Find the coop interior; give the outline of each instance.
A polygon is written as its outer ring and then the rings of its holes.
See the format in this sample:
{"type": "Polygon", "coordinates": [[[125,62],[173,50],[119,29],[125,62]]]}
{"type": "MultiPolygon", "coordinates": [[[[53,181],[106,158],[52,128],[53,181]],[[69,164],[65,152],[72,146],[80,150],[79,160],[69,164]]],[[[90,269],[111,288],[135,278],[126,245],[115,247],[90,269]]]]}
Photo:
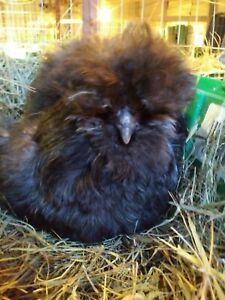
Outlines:
{"type": "Polygon", "coordinates": [[[196,80],[196,90],[191,102],[184,110],[189,132],[183,158],[183,170],[174,200],[175,214],[158,226],[142,234],[131,236],[120,236],[97,245],[87,246],[36,229],[4,209],[0,209],[0,298],[4,300],[15,299],[91,299],[154,300],[167,299],[188,300],[225,299],[225,107],[225,0],[54,0],[0,0],[0,124],[7,122],[16,122],[22,116],[27,94],[31,89],[30,85],[47,53],[56,51],[56,49],[72,40],[98,35],[102,39],[109,38],[121,33],[130,22],[147,22],[155,35],[159,35],[172,47],[177,50],[190,68],[196,80]]]}

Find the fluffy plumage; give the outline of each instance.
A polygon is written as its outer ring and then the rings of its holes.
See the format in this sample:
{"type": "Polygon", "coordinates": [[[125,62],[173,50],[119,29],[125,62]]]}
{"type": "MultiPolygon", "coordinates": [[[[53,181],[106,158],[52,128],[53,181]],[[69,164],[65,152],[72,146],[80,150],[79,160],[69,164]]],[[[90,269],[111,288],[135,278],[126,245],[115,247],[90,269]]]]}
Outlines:
{"type": "Polygon", "coordinates": [[[121,234],[132,234],[149,228],[161,221],[168,208],[169,192],[174,192],[176,188],[186,129],[181,111],[192,95],[194,83],[192,77],[179,56],[160,39],[153,36],[146,24],[128,26],[124,33],[110,40],[84,39],[73,42],[47,59],[33,85],[37,92],[31,93],[22,119],[10,129],[0,146],[0,189],[16,213],[33,224],[46,229],[52,229],[62,236],[88,243],[97,242],[121,234]]]}

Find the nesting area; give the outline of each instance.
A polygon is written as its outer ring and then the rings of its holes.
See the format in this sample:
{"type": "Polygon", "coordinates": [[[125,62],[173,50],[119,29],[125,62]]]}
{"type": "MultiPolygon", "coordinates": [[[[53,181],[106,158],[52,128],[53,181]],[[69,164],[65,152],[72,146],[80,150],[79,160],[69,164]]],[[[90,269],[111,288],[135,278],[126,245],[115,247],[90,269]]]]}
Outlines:
{"type": "MultiPolygon", "coordinates": [[[[171,198],[175,209],[173,213],[160,225],[145,233],[129,237],[117,237],[98,245],[88,246],[69,241],[48,233],[37,231],[27,223],[23,222],[2,208],[0,212],[0,299],[67,299],[71,300],[90,299],[111,299],[136,300],[167,299],[217,299],[221,300],[225,299],[225,202],[224,193],[220,190],[221,181],[218,177],[218,171],[224,163],[225,149],[225,123],[216,124],[205,142],[202,155],[203,159],[198,165],[190,154],[184,161],[183,173],[178,186],[177,195],[171,198]]],[[[1,122],[16,118],[21,114],[29,84],[34,77],[39,63],[37,56],[28,57],[27,61],[19,60],[14,60],[2,55],[0,62],[1,71],[0,80],[0,112],[1,122]]],[[[201,64],[194,61],[194,72],[203,72],[199,68],[201,64]]],[[[2,196],[1,202],[5,203],[2,196]]]]}

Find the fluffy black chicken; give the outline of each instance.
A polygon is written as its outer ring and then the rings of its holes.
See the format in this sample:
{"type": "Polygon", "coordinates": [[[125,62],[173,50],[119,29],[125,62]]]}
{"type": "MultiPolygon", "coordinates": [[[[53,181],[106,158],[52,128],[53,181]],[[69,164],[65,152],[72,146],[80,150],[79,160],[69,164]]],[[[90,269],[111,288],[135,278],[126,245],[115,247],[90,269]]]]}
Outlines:
{"type": "Polygon", "coordinates": [[[48,58],[33,85],[37,92],[30,94],[23,118],[9,130],[0,146],[0,190],[16,213],[33,224],[42,228],[55,230],[61,236],[89,243],[101,241],[119,234],[131,234],[148,229],[162,220],[168,208],[169,193],[175,191],[179,174],[179,168],[186,131],[181,111],[192,95],[194,83],[192,77],[179,56],[160,39],[153,36],[146,24],[128,25],[123,34],[109,40],[83,39],[73,42],[62,50],[48,58]]]}

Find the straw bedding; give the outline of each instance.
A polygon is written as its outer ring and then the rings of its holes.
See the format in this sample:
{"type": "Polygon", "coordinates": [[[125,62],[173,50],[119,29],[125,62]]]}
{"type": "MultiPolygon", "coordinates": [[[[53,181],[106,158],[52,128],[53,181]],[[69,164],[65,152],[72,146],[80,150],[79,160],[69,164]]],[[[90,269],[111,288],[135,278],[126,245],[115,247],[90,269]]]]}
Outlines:
{"type": "MultiPolygon", "coordinates": [[[[0,210],[0,299],[77,299],[121,299],[125,300],[182,299],[225,299],[225,201],[224,194],[217,194],[218,179],[216,174],[224,156],[225,130],[225,124],[217,124],[214,131],[209,136],[204,149],[202,164],[196,165],[191,157],[185,159],[183,174],[178,187],[178,195],[172,199],[176,212],[161,225],[145,233],[131,237],[119,237],[107,241],[102,244],[87,247],[81,244],[61,239],[53,234],[37,231],[26,223],[21,221],[3,209],[0,210]]],[[[21,113],[27,90],[32,79],[37,69],[38,61],[36,57],[29,57],[26,62],[12,60],[3,56],[0,60],[0,116],[3,122],[7,117],[14,118],[21,113]]]]}

